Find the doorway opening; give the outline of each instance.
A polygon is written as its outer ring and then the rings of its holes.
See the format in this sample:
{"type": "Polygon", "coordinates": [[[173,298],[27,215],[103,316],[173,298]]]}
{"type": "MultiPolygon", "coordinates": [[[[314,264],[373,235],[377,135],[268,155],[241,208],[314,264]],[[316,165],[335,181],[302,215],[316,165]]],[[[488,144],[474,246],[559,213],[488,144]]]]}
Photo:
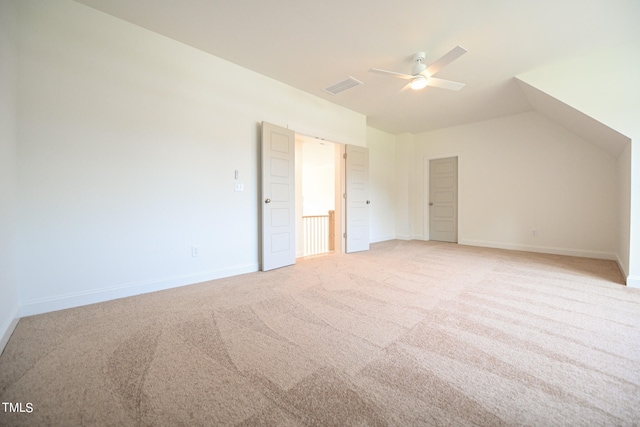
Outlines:
{"type": "Polygon", "coordinates": [[[296,257],[302,257],[323,254],[341,250],[342,209],[341,200],[337,195],[342,194],[341,189],[342,184],[340,164],[338,160],[342,158],[343,145],[307,136],[296,134],[296,257]]]}

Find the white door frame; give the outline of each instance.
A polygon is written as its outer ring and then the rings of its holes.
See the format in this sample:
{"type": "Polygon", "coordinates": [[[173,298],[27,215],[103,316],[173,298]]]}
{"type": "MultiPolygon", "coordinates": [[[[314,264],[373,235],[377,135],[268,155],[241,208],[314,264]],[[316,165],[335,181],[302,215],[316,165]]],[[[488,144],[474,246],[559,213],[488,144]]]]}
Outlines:
{"type": "MultiPolygon", "coordinates": [[[[347,230],[346,217],[346,202],[344,196],[346,193],[346,167],[343,155],[346,151],[347,144],[331,140],[327,140],[339,147],[336,151],[336,218],[340,218],[336,222],[335,252],[346,253],[346,241],[345,234],[347,230]]],[[[295,134],[313,137],[314,132],[301,132],[291,128],[287,124],[287,129],[291,130],[295,134]]],[[[294,190],[294,197],[296,201],[294,205],[298,203],[299,196],[298,193],[298,184],[294,190]]],[[[294,226],[297,235],[299,232],[298,216],[296,213],[296,222],[294,226]]],[[[295,258],[297,237],[294,236],[294,256],[295,258]]],[[[294,145],[296,149],[298,148],[294,135],[294,145]]],[[[260,203],[265,203],[261,196],[260,203]]],[[[356,147],[369,148],[365,146],[354,146],[356,147]]],[[[259,236],[262,240],[262,229],[259,236]]],[[[262,253],[259,258],[262,260],[262,253]]],[[[295,164],[294,166],[294,176],[295,174],[295,164]]]]}
{"type": "Polygon", "coordinates": [[[454,157],[458,157],[457,166],[458,183],[457,200],[457,222],[458,244],[461,240],[461,221],[463,209],[462,203],[461,178],[462,160],[463,156],[457,152],[442,154],[434,155],[428,155],[423,157],[423,198],[422,202],[423,216],[423,240],[427,241],[430,240],[430,216],[429,211],[430,192],[429,188],[430,165],[430,161],[454,157]]]}
{"type": "Polygon", "coordinates": [[[335,143],[336,150],[335,151],[335,209],[336,219],[334,241],[336,246],[334,252],[337,253],[345,253],[346,242],[345,235],[346,226],[345,219],[345,201],[344,197],[345,191],[345,164],[343,156],[346,149],[346,145],[341,143],[335,143]]]}
{"type": "MultiPolygon", "coordinates": [[[[335,246],[334,253],[345,253],[345,243],[343,234],[345,229],[344,218],[344,195],[345,168],[343,156],[346,145],[342,143],[326,140],[325,142],[334,146],[334,169],[335,173],[334,180],[335,185],[334,190],[335,221],[334,240],[335,246]]],[[[302,257],[304,241],[303,237],[302,212],[302,181],[300,178],[304,172],[299,154],[302,150],[303,140],[307,138],[315,138],[302,133],[296,132],[296,195],[296,258],[302,257]]]]}

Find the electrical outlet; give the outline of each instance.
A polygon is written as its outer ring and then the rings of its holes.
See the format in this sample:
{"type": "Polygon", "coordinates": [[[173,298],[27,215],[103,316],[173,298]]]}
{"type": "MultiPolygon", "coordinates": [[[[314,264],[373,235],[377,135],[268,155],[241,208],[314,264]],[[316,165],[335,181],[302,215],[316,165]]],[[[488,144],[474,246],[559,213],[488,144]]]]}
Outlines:
{"type": "Polygon", "coordinates": [[[196,257],[200,255],[200,247],[198,246],[192,246],[191,249],[192,257],[196,257]]]}
{"type": "Polygon", "coordinates": [[[538,233],[537,235],[537,230],[535,229],[533,229],[531,234],[533,238],[534,237],[537,237],[538,233]]]}
{"type": "Polygon", "coordinates": [[[237,182],[236,180],[235,185],[235,192],[243,192],[244,190],[244,186],[242,182],[237,182]]]}

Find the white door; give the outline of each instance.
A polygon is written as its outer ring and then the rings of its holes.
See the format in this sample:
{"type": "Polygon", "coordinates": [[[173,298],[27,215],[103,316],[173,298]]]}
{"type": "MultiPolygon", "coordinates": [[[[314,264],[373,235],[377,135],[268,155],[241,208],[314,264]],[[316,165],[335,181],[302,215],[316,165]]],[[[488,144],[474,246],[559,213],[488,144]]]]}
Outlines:
{"type": "Polygon", "coordinates": [[[345,167],[346,191],[346,253],[361,251],[369,250],[369,209],[370,201],[368,198],[368,181],[369,159],[367,148],[347,145],[346,148],[345,167]]]}
{"type": "Polygon", "coordinates": [[[295,133],[288,129],[279,127],[270,123],[262,122],[261,178],[262,182],[261,191],[261,223],[262,227],[261,246],[261,270],[266,271],[295,263],[295,133]]]}
{"type": "Polygon", "coordinates": [[[430,240],[450,242],[457,242],[457,157],[453,157],[444,159],[430,160],[429,165],[429,226],[430,240]]]}

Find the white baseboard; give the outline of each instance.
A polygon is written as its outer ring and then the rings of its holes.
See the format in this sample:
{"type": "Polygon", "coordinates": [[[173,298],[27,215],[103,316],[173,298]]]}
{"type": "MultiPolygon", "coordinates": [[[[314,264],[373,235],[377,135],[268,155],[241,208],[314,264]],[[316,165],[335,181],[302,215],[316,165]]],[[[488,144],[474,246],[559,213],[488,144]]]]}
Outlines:
{"type": "Polygon", "coordinates": [[[619,255],[620,254],[616,254],[616,258],[615,259],[622,275],[625,279],[625,283],[627,287],[634,288],[640,288],[640,276],[633,276],[629,275],[628,269],[628,265],[625,263],[623,263],[619,255]]]}
{"type": "Polygon", "coordinates": [[[371,238],[370,242],[371,244],[376,243],[392,240],[396,239],[396,237],[392,235],[387,235],[389,236],[382,236],[371,238]]]}
{"type": "Polygon", "coordinates": [[[0,339],[0,353],[1,355],[17,325],[19,320],[18,313],[18,309],[17,307],[9,318],[11,319],[3,328],[0,332],[1,332],[0,339]]]}
{"type": "Polygon", "coordinates": [[[619,255],[619,254],[616,253],[616,261],[619,268],[623,276],[623,277],[627,278],[629,275],[628,270],[625,263],[623,263],[619,255]]]}
{"type": "Polygon", "coordinates": [[[105,289],[86,292],[81,292],[25,302],[19,309],[19,317],[23,317],[97,303],[147,293],[164,290],[207,281],[258,271],[258,264],[249,264],[228,269],[205,272],[192,275],[171,277],[157,280],[133,283],[105,289]]]}
{"type": "Polygon", "coordinates": [[[626,280],[626,284],[628,287],[635,288],[640,288],[640,276],[627,276],[626,280]]]}
{"type": "Polygon", "coordinates": [[[395,239],[400,240],[413,240],[413,236],[411,235],[397,235],[396,234],[395,239]]]}
{"type": "Polygon", "coordinates": [[[464,239],[459,241],[458,243],[464,245],[504,249],[540,253],[590,258],[612,260],[617,261],[617,255],[613,253],[605,252],[584,250],[563,248],[523,245],[497,242],[481,241],[464,239]]]}

